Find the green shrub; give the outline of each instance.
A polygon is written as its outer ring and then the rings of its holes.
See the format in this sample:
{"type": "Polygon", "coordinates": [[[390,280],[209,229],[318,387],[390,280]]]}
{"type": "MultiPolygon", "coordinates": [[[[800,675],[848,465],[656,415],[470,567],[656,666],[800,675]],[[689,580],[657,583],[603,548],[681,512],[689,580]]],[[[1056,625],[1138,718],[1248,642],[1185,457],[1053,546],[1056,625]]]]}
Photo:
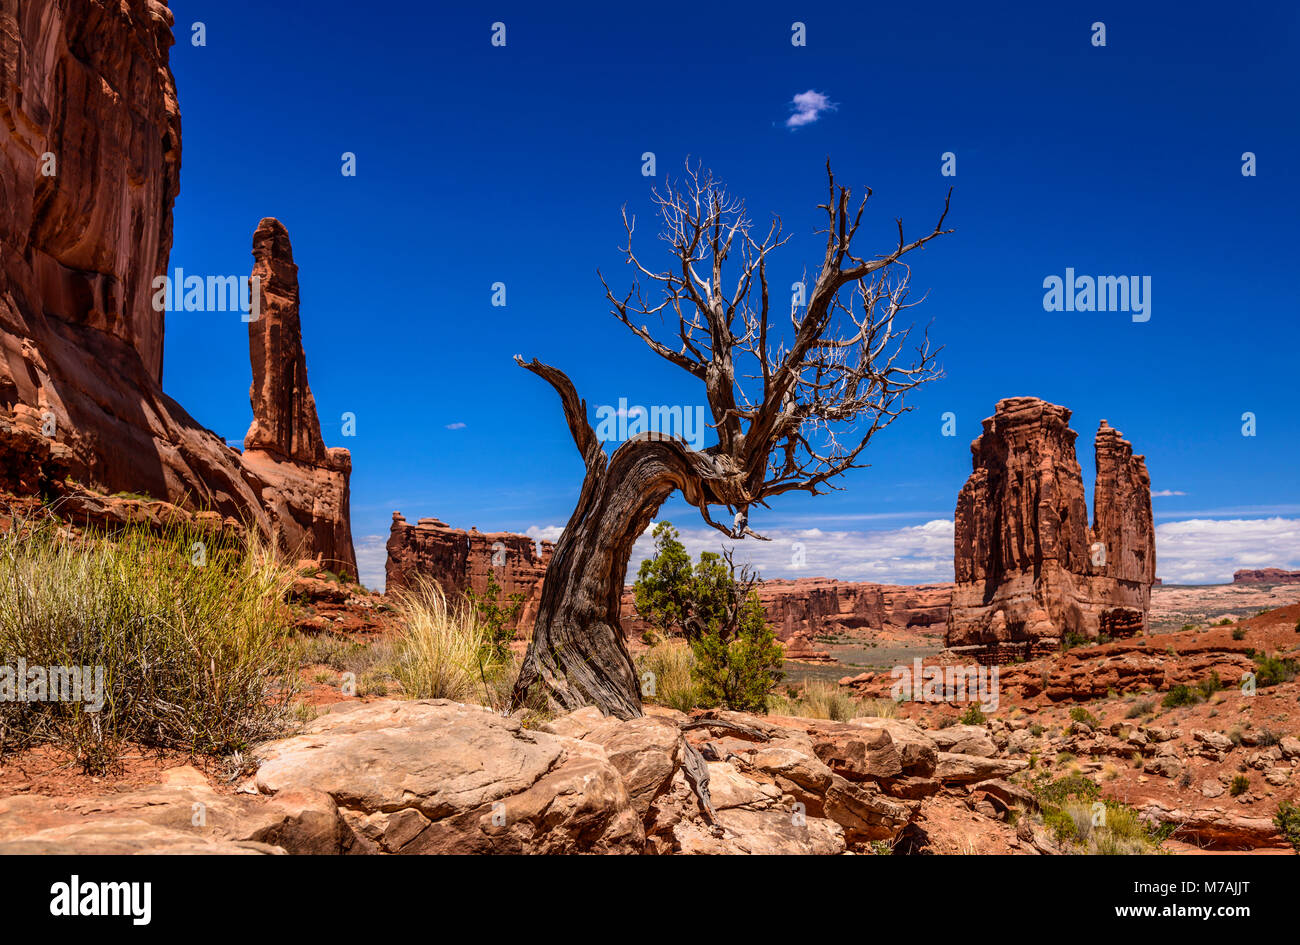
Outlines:
{"type": "Polygon", "coordinates": [[[81,701],[0,702],[0,752],[47,742],[69,752],[86,772],[103,773],[115,767],[126,742],[222,756],[282,732],[290,722],[290,702],[299,686],[284,597],[294,576],[256,536],[243,542],[186,525],[172,526],[160,533],[136,528],[72,538],[52,526],[17,523],[0,537],[0,659],[11,665],[21,658],[30,666],[102,668],[103,704],[99,711],[85,711],[81,701]]]}
{"type": "Polygon", "coordinates": [[[1290,658],[1281,658],[1276,655],[1271,656],[1257,655],[1253,657],[1257,668],[1256,673],[1256,683],[1259,688],[1266,688],[1290,681],[1297,676],[1297,664],[1295,660],[1290,658]]]}
{"type": "Polygon", "coordinates": [[[1236,627],[1232,632],[1231,636],[1234,641],[1239,641],[1244,639],[1246,634],[1246,629],[1243,627],[1236,627]]]}
{"type": "Polygon", "coordinates": [[[1229,790],[1230,796],[1237,797],[1246,792],[1249,788],[1249,780],[1247,776],[1243,774],[1237,774],[1231,780],[1229,790]]]}
{"type": "Polygon", "coordinates": [[[660,522],[653,531],[655,554],[641,563],[633,590],[638,614],[665,634],[680,633],[691,646],[693,663],[689,671],[699,706],[758,712],[766,712],[770,693],[782,677],[784,652],[752,587],[758,582],[758,575],[742,567],[739,581],[730,557],[703,551],[694,567],[670,522],[660,522]]]}
{"type": "Polygon", "coordinates": [[[489,569],[484,593],[476,594],[472,589],[466,591],[466,596],[477,614],[478,622],[485,637],[485,644],[492,652],[493,662],[503,663],[509,660],[509,645],[515,636],[514,622],[520,613],[528,595],[521,593],[510,594],[504,606],[500,600],[502,590],[495,577],[494,569],[489,569]]]}
{"type": "Polygon", "coordinates": [[[1077,706],[1070,709],[1069,716],[1073,721],[1085,724],[1094,729],[1100,727],[1101,723],[1093,714],[1084,707],[1077,706]]]}
{"type": "Polygon", "coordinates": [[[1207,699],[1224,688],[1221,679],[1217,671],[1212,671],[1208,677],[1197,684],[1197,689],[1202,698],[1207,699]]]}
{"type": "Polygon", "coordinates": [[[699,692],[701,705],[708,707],[722,706],[737,711],[766,712],[768,696],[782,677],[781,668],[785,653],[766,617],[756,594],[752,594],[745,605],[737,632],[726,640],[717,629],[711,629],[691,643],[695,658],[692,675],[699,692]]]}
{"type": "Polygon", "coordinates": [[[1203,701],[1201,694],[1193,688],[1183,684],[1177,684],[1168,690],[1162,700],[1162,706],[1166,708],[1174,708],[1193,705],[1203,701]]]}
{"type": "Polygon", "coordinates": [[[972,704],[959,716],[959,723],[965,725],[972,725],[977,726],[985,724],[986,720],[986,716],[978,704],[972,704]]]}
{"type": "Polygon", "coordinates": [[[1289,842],[1296,851],[1300,854],[1300,805],[1287,801],[1280,803],[1275,816],[1274,821],[1283,837],[1289,842]]]}

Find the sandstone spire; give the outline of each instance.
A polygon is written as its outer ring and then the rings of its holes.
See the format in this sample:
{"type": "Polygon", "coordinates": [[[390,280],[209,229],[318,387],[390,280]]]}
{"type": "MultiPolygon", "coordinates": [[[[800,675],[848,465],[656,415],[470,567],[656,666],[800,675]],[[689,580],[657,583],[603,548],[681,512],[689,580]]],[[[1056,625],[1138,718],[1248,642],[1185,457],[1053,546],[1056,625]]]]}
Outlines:
{"type": "Polygon", "coordinates": [[[959,494],[955,518],[954,561],[956,582],[947,635],[948,646],[979,646],[990,659],[1009,658],[1056,646],[1062,636],[1122,636],[1144,631],[1156,561],[1148,475],[1143,457],[1133,455],[1132,446],[1103,420],[1096,439],[1095,519],[1089,527],[1081,470],[1074,451],[1075,434],[1069,427],[1070,410],[1035,398],[1019,397],[999,401],[994,416],[984,420],[983,433],[972,444],[973,472],[959,494]]]}
{"type": "Polygon", "coordinates": [[[267,217],[260,222],[253,237],[254,285],[260,288],[260,317],[249,322],[249,341],[252,376],[250,398],[254,418],[245,438],[245,450],[261,449],[286,459],[320,465],[326,460],[315,403],[309,387],[299,313],[299,292],[297,271],[287,230],[277,219],[267,217]]]}
{"type": "Polygon", "coordinates": [[[297,268],[286,228],[277,219],[261,220],[253,236],[254,278],[260,304],[258,317],[249,323],[250,356],[253,378],[249,397],[255,416],[246,436],[242,465],[258,479],[258,496],[270,519],[280,548],[289,554],[319,557],[325,566],[355,578],[357,573],[351,536],[349,486],[351,459],[348,449],[325,447],[313,396],[308,385],[300,321],[297,268]]]}

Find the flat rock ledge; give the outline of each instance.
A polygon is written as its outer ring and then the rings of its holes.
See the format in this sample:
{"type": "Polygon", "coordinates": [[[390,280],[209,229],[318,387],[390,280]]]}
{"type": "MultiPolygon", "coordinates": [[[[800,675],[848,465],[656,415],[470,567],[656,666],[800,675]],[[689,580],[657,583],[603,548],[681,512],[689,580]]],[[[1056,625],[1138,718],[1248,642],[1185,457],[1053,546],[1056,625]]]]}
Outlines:
{"type": "Polygon", "coordinates": [[[914,818],[923,798],[939,792],[948,778],[955,783],[1008,774],[967,737],[964,755],[941,750],[929,733],[906,721],[867,718],[845,723],[710,711],[689,716],[660,708],[630,722],[605,718],[595,709],[582,709],[532,729],[480,707],[441,700],[385,701],[339,705],[294,735],[260,747],[256,773],[234,791],[214,789],[194,768],[170,769],[162,784],[85,798],[22,795],[0,800],[0,853],[152,854],[157,853],[258,854],[605,853],[618,854],[837,854],[895,840],[914,818]],[[716,821],[704,815],[682,768],[686,739],[706,758],[716,821]]]}

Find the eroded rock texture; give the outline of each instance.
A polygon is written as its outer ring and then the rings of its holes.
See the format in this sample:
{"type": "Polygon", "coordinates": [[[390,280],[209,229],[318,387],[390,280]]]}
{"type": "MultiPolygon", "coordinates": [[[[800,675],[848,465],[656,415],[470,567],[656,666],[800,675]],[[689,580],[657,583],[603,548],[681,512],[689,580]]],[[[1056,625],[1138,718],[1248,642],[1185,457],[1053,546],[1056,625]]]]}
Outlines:
{"type": "Polygon", "coordinates": [[[954,566],[957,584],[948,623],[948,646],[981,646],[986,657],[1003,660],[1053,647],[1067,634],[1087,638],[1145,633],[1155,558],[1149,477],[1142,457],[1103,420],[1096,439],[1095,518],[1089,526],[1081,470],[1074,451],[1075,433],[1069,427],[1070,410],[1038,399],[1021,397],[999,401],[995,415],[984,421],[984,432],[972,443],[973,473],[960,492],[956,509],[954,566]]]}
{"type": "Polygon", "coordinates": [[[521,612],[513,623],[514,628],[530,628],[535,618],[543,581],[554,543],[542,541],[539,547],[531,536],[511,533],[486,533],[452,528],[435,518],[421,518],[412,526],[399,512],[395,512],[386,551],[386,592],[391,593],[412,585],[418,576],[436,581],[448,595],[458,596],[470,590],[477,594],[486,593],[489,573],[493,574],[500,589],[500,602],[505,605],[513,594],[525,595],[521,612]]]}
{"type": "Polygon", "coordinates": [[[825,578],[808,578],[792,580],[767,580],[757,589],[770,621],[783,641],[800,633],[836,634],[849,635],[866,631],[876,633],[917,628],[944,629],[952,591],[952,584],[942,583],[907,586],[878,584],[863,582],[843,582],[825,578]]]}
{"type": "Polygon", "coordinates": [[[357,570],[350,529],[349,482],[352,461],[348,449],[325,447],[314,400],[308,382],[299,311],[299,291],[297,271],[287,230],[277,219],[262,219],[254,233],[252,283],[261,294],[259,317],[248,323],[252,376],[250,400],[255,417],[246,435],[242,465],[257,478],[256,490],[277,535],[287,548],[305,548],[321,554],[327,566],[355,577],[357,570]]]}
{"type": "Polygon", "coordinates": [[[172,237],[172,208],[179,189],[181,126],[174,81],[168,65],[173,18],[158,0],[0,0],[0,478],[0,487],[22,494],[59,491],[66,478],[104,493],[140,493],[240,520],[276,538],[286,551],[353,562],[346,517],[346,463],[329,456],[283,471],[255,459],[250,465],[162,391],[164,313],[156,305],[154,279],[167,273],[172,237]],[[262,504],[268,489],[275,493],[269,509],[262,504]],[[328,530],[318,523],[338,517],[328,530]]]}

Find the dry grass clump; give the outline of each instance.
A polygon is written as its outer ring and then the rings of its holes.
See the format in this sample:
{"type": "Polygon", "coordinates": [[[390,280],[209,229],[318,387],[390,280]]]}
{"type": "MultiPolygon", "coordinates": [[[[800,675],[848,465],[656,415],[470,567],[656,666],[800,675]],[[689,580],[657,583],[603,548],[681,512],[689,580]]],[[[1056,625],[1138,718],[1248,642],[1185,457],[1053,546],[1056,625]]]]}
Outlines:
{"type": "Polygon", "coordinates": [[[0,752],[49,743],[70,752],[86,771],[100,774],[115,766],[126,742],[223,756],[287,729],[297,682],[284,597],[294,575],[256,534],[242,542],[180,523],[159,532],[136,528],[75,538],[52,524],[19,523],[0,536],[0,752]],[[63,676],[59,697],[31,689],[31,667],[38,675],[63,676]],[[66,685],[74,667],[81,677],[81,687],[66,685]],[[18,679],[20,664],[28,667],[27,679],[18,679]]]}
{"type": "Polygon", "coordinates": [[[513,661],[496,655],[486,628],[469,605],[450,603],[437,582],[419,578],[414,585],[396,592],[394,596],[401,627],[394,644],[392,673],[408,699],[444,698],[462,702],[474,701],[492,705],[502,697],[502,684],[513,661]]]}
{"type": "Polygon", "coordinates": [[[692,674],[695,663],[695,656],[689,644],[682,640],[673,639],[657,644],[644,652],[636,659],[636,670],[641,681],[643,698],[649,702],[687,712],[700,706],[700,694],[692,674]]]}
{"type": "Polygon", "coordinates": [[[895,716],[898,707],[890,700],[857,700],[842,687],[826,681],[809,680],[797,689],[791,687],[785,696],[774,694],[769,698],[769,712],[776,714],[808,718],[844,721],[864,717],[891,718],[895,716]]]}

